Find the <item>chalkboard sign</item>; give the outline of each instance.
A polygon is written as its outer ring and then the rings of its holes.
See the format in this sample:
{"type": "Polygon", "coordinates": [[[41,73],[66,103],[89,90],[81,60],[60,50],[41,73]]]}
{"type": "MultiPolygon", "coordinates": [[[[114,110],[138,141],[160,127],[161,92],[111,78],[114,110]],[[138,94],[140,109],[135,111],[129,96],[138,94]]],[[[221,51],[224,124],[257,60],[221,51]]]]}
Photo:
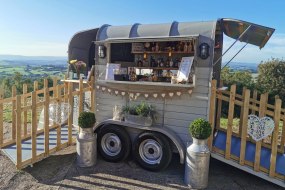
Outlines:
{"type": "Polygon", "coordinates": [[[191,69],[193,63],[194,57],[183,57],[180,64],[178,73],[177,78],[178,81],[182,81],[183,80],[188,81],[188,79],[191,69]]]}
{"type": "Polygon", "coordinates": [[[125,62],[134,62],[134,54],[131,53],[132,49],[132,44],[130,43],[115,43],[111,44],[111,61],[112,63],[120,61],[125,62]]]}

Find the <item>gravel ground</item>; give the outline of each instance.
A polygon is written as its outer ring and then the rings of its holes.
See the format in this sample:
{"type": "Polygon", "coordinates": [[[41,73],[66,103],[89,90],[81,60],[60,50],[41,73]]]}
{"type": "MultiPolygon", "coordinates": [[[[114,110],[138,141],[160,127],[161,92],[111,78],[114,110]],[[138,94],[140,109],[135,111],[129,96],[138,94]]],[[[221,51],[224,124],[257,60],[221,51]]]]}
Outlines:
{"type": "MultiPolygon", "coordinates": [[[[124,190],[139,189],[162,190],[189,189],[183,184],[184,166],[179,164],[179,157],[175,155],[171,164],[166,170],[157,173],[144,170],[137,165],[131,158],[125,162],[115,163],[110,163],[105,161],[98,157],[96,166],[88,168],[82,168],[76,167],[76,160],[75,147],[71,146],[30,167],[20,171],[16,170],[14,164],[2,153],[0,153],[0,189],[9,189],[13,190],[30,189],[39,189],[45,190],[54,189],[58,190],[69,189],[115,189],[124,190]]],[[[208,189],[214,190],[223,189],[230,189],[245,190],[243,189],[256,190],[263,189],[277,190],[281,188],[273,184],[242,171],[211,158],[210,168],[210,172],[208,189]]]]}

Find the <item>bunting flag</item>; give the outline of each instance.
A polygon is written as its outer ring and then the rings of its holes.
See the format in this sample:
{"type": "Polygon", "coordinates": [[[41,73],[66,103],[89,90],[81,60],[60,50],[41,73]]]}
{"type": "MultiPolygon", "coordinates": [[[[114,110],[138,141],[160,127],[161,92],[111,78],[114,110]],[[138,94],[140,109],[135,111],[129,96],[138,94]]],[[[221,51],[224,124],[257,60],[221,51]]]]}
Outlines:
{"type": "Polygon", "coordinates": [[[118,95],[124,96],[128,95],[130,99],[135,99],[141,96],[147,99],[147,98],[151,97],[156,98],[163,98],[163,99],[167,98],[171,98],[171,99],[175,96],[179,97],[183,94],[187,94],[190,95],[193,93],[193,89],[186,89],[188,88],[179,91],[175,91],[167,90],[151,92],[146,93],[140,91],[140,92],[132,90],[122,90],[108,87],[104,86],[96,85],[96,89],[104,93],[108,93],[112,95],[113,94],[117,96],[118,95]]]}

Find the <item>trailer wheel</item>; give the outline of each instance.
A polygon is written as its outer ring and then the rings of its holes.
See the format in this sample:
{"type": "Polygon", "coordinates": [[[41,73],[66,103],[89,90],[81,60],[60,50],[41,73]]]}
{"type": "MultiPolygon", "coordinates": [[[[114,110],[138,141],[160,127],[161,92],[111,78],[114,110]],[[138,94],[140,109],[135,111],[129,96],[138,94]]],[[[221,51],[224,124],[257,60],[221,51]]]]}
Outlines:
{"type": "Polygon", "coordinates": [[[162,135],[157,133],[145,132],[139,135],[135,141],[133,150],[134,156],[139,165],[145,169],[152,171],[158,171],[167,168],[172,158],[172,153],[170,145],[168,140],[162,135]]]}
{"type": "Polygon", "coordinates": [[[131,148],[131,143],[130,138],[127,132],[121,127],[116,126],[112,125],[107,125],[109,126],[105,126],[101,129],[100,130],[98,134],[98,148],[101,155],[105,160],[112,162],[118,162],[126,159],[129,155],[131,148]]]}

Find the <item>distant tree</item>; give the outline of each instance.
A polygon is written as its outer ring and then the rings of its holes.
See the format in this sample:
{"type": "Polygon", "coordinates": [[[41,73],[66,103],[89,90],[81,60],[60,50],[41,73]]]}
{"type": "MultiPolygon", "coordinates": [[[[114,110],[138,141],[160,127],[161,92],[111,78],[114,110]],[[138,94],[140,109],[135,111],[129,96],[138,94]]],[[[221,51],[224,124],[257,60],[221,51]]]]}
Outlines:
{"type": "Polygon", "coordinates": [[[243,87],[245,87],[249,89],[254,89],[255,85],[255,83],[253,79],[252,74],[250,71],[231,71],[229,67],[225,67],[222,71],[221,74],[221,78],[223,81],[224,85],[229,87],[233,84],[236,84],[237,86],[237,92],[241,94],[242,92],[243,87]]]}
{"type": "Polygon", "coordinates": [[[269,102],[273,104],[276,95],[278,95],[282,100],[284,106],[285,100],[285,61],[282,59],[278,59],[272,58],[272,59],[262,62],[261,63],[258,67],[257,90],[261,93],[269,92],[269,102]]]}

